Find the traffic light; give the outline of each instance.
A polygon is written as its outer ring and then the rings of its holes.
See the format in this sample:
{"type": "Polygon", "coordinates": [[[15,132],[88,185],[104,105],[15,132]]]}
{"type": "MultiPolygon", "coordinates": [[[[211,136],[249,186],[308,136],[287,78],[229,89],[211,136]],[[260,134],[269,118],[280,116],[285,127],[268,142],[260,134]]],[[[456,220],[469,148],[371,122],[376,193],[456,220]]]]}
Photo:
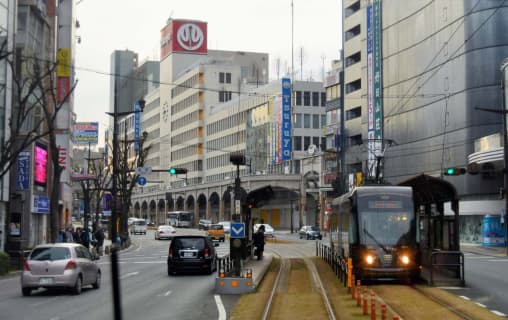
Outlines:
{"type": "Polygon", "coordinates": [[[466,169],[465,168],[453,167],[449,167],[451,168],[447,168],[444,173],[446,175],[452,176],[457,175],[462,175],[466,173],[466,169]]]}
{"type": "Polygon", "coordinates": [[[169,169],[169,173],[172,175],[182,174],[186,174],[187,173],[187,169],[183,168],[178,168],[172,167],[169,169]]]}

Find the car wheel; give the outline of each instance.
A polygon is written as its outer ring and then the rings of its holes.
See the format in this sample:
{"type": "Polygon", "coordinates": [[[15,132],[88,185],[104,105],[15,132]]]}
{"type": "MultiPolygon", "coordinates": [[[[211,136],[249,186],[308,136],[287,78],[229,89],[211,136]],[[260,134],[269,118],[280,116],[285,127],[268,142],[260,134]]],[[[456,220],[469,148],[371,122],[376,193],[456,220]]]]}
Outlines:
{"type": "Polygon", "coordinates": [[[306,240],[310,240],[308,239],[310,238],[308,234],[306,237],[306,240]]]}
{"type": "Polygon", "coordinates": [[[175,274],[175,273],[168,264],[167,270],[168,276],[176,275],[175,274]]]}
{"type": "Polygon", "coordinates": [[[74,286],[72,289],[73,293],[76,295],[80,295],[82,290],[82,280],[81,276],[82,275],[78,276],[78,277],[74,286]]]}
{"type": "Polygon", "coordinates": [[[22,295],[25,296],[30,296],[32,289],[30,288],[23,287],[22,290],[22,295]]]}
{"type": "Polygon", "coordinates": [[[99,289],[101,284],[101,273],[99,272],[97,272],[96,280],[92,285],[94,289],[99,289]]]}

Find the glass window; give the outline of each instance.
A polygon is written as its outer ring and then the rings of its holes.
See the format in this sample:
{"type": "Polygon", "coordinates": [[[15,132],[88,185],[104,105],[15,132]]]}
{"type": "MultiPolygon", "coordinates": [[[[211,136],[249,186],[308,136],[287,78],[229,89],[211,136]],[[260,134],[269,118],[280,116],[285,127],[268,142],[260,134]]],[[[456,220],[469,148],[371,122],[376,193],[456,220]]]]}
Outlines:
{"type": "Polygon", "coordinates": [[[308,91],[304,91],[304,106],[310,106],[311,98],[311,93],[308,91]]]}
{"type": "Polygon", "coordinates": [[[320,106],[319,99],[319,92],[312,92],[312,106],[320,106]]]}
{"type": "Polygon", "coordinates": [[[304,114],[304,128],[311,128],[311,123],[310,125],[311,119],[311,115],[309,114],[304,114]]]}
{"type": "Polygon", "coordinates": [[[219,75],[219,83],[224,83],[225,79],[225,74],[222,72],[220,72],[219,75]]]}
{"type": "Polygon", "coordinates": [[[322,92],[321,95],[321,106],[324,106],[322,107],[326,106],[326,95],[328,95],[324,92],[322,92]]]}
{"type": "Polygon", "coordinates": [[[69,249],[64,247],[41,247],[33,250],[30,256],[30,260],[45,261],[52,260],[50,261],[61,260],[71,259],[71,254],[69,249]]]}
{"type": "Polygon", "coordinates": [[[312,120],[313,124],[312,125],[313,129],[319,129],[320,127],[320,115],[315,114],[313,115],[312,116],[312,120]]]}
{"type": "Polygon", "coordinates": [[[302,137],[300,136],[295,136],[293,140],[294,140],[294,147],[293,147],[295,151],[301,151],[302,149],[302,137]]]}
{"type": "Polygon", "coordinates": [[[320,147],[320,137],[312,137],[312,144],[313,144],[318,147],[320,147]]]}
{"type": "Polygon", "coordinates": [[[302,105],[302,92],[300,91],[295,91],[296,99],[295,105],[300,106],[302,105]]]}
{"type": "Polygon", "coordinates": [[[297,113],[296,115],[295,113],[295,120],[294,127],[297,128],[302,128],[302,114],[297,113]]]}
{"type": "Polygon", "coordinates": [[[305,138],[304,136],[304,149],[302,150],[307,150],[309,146],[311,141],[311,137],[306,136],[305,138]]]}
{"type": "Polygon", "coordinates": [[[321,115],[321,125],[322,127],[326,125],[326,115],[321,115]]]}
{"type": "Polygon", "coordinates": [[[231,82],[231,73],[226,73],[226,83],[230,84],[231,82]]]}

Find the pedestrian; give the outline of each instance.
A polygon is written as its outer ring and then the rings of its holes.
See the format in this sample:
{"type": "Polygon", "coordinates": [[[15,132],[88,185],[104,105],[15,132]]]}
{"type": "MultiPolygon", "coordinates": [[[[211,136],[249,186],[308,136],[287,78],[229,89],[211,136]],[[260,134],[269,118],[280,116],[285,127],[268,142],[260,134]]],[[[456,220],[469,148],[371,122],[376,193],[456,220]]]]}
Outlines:
{"type": "Polygon", "coordinates": [[[79,227],[77,227],[74,232],[73,234],[73,238],[75,243],[81,243],[80,234],[81,236],[81,228],[79,227]]]}
{"type": "Polygon", "coordinates": [[[73,230],[72,226],[70,226],[66,229],[65,234],[66,243],[67,242],[74,242],[73,234],[73,230]]]}
{"type": "Polygon", "coordinates": [[[265,238],[264,234],[265,230],[265,226],[264,225],[260,225],[258,229],[254,235],[253,236],[255,251],[254,255],[256,255],[258,260],[261,260],[263,256],[265,242],[265,238]]]}
{"type": "Polygon", "coordinates": [[[83,228],[80,235],[80,240],[82,245],[89,249],[90,247],[90,235],[88,230],[86,229],[88,228],[83,228]]]}
{"type": "Polygon", "coordinates": [[[101,224],[98,224],[97,229],[94,234],[96,241],[96,250],[98,255],[101,256],[103,255],[103,247],[105,235],[101,224]]]}

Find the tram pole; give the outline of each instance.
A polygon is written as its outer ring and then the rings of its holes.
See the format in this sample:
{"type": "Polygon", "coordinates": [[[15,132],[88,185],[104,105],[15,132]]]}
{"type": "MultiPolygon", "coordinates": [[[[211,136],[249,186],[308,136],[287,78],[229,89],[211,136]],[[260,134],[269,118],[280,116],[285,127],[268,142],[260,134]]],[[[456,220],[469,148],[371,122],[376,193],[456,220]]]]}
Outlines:
{"type": "Polygon", "coordinates": [[[508,171],[508,141],[507,143],[508,135],[508,127],[507,129],[508,121],[508,104],[507,106],[508,98],[508,58],[505,58],[501,66],[501,81],[503,105],[503,123],[504,143],[503,141],[504,149],[504,187],[505,209],[504,211],[505,215],[504,219],[505,231],[505,251],[508,256],[508,171]]]}

